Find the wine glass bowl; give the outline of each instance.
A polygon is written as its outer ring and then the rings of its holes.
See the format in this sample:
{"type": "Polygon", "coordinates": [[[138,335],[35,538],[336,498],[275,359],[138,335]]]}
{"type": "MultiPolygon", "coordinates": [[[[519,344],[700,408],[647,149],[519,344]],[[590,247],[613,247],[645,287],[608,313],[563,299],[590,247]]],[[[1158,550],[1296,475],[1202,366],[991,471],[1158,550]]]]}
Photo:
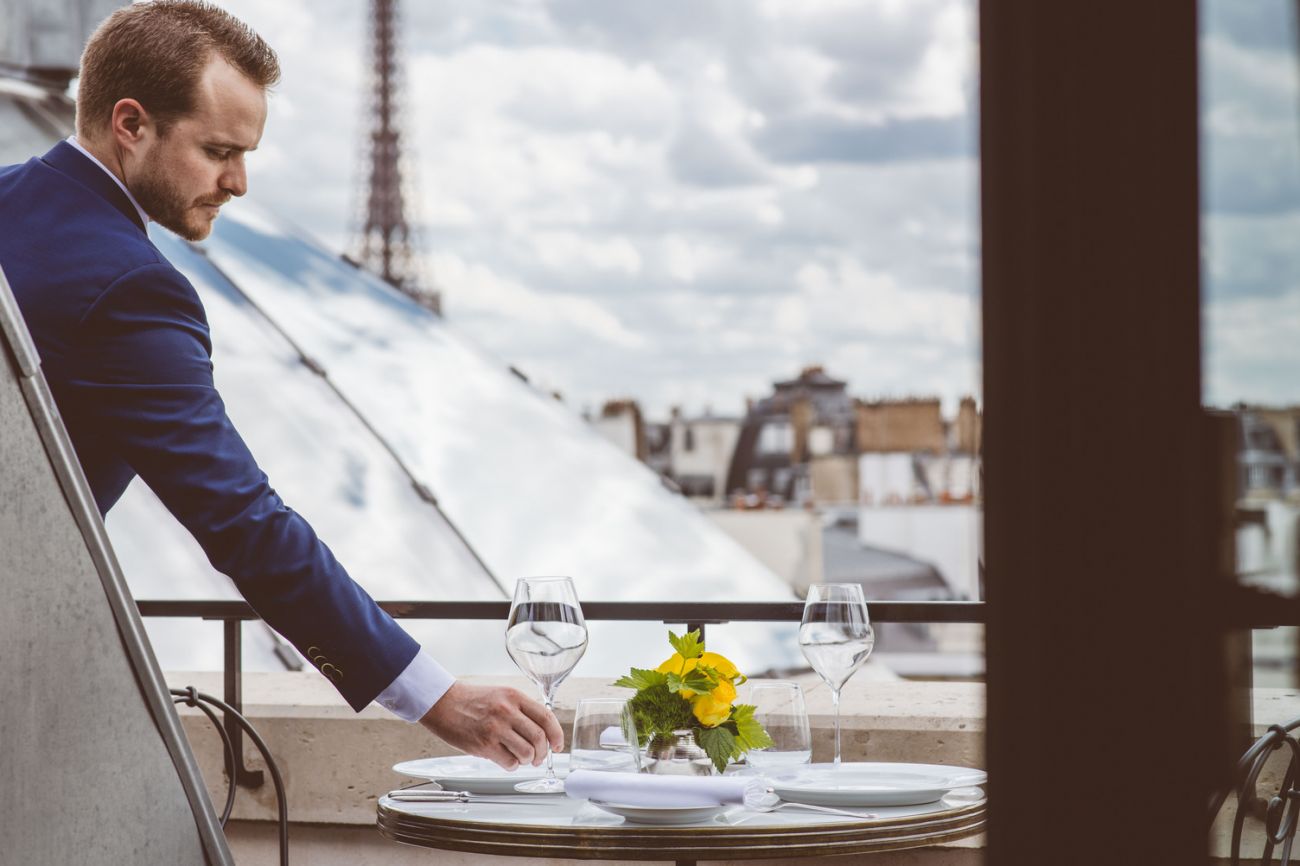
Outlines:
{"type": "Polygon", "coordinates": [[[859,584],[814,584],[809,589],[799,633],[799,643],[805,657],[812,667],[831,689],[835,713],[834,766],[839,767],[841,762],[840,693],[845,683],[866,661],[874,646],[874,631],[870,624],[867,607],[859,584]]]}
{"type": "MultiPolygon", "coordinates": [[[[555,690],[574,668],[585,652],[588,642],[587,628],[572,580],[567,577],[520,578],[517,583],[506,628],[506,650],[522,673],[538,686],[548,710],[552,710],[555,690]]],[[[563,782],[554,775],[552,750],[548,746],[545,777],[516,785],[516,790],[527,793],[558,793],[564,791],[563,782]]]]}

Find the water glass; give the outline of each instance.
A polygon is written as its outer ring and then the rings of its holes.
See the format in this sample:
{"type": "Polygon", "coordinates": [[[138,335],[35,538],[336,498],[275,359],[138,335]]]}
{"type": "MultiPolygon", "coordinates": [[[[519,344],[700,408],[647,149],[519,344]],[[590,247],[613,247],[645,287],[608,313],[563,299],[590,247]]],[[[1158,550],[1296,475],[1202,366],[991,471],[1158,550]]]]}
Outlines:
{"type": "Polygon", "coordinates": [[[629,703],[626,699],[592,699],[580,699],[575,711],[569,767],[572,771],[579,769],[636,773],[640,767],[640,754],[637,731],[629,703]]]}
{"type": "Polygon", "coordinates": [[[755,718],[773,740],[773,745],[765,749],[748,751],[747,758],[748,765],[761,772],[774,772],[811,762],[812,751],[811,734],[803,693],[798,683],[775,681],[751,683],[749,703],[755,706],[755,718]]]}

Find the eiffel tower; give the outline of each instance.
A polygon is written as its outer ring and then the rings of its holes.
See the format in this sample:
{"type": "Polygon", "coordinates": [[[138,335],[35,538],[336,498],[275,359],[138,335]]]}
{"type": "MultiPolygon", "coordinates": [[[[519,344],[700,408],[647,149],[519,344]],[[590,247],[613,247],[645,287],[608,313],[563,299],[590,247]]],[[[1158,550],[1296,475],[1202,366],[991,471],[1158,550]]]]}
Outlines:
{"type": "Polygon", "coordinates": [[[422,283],[417,239],[407,219],[404,199],[400,134],[397,122],[397,96],[399,71],[396,40],[397,0],[371,0],[372,47],[372,83],[371,128],[366,144],[369,172],[364,219],[355,247],[355,261],[430,310],[441,315],[441,296],[439,291],[422,283]]]}

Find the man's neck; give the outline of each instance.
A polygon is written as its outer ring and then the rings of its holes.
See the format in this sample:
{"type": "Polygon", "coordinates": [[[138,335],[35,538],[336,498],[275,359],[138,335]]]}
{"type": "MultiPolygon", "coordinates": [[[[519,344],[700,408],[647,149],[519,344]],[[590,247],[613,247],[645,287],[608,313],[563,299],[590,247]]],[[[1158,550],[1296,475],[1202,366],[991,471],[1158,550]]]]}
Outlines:
{"type": "Polygon", "coordinates": [[[85,137],[79,133],[73,136],[75,144],[95,158],[101,167],[114,176],[121,185],[125,187],[126,183],[119,161],[114,153],[100,141],[85,137]]]}

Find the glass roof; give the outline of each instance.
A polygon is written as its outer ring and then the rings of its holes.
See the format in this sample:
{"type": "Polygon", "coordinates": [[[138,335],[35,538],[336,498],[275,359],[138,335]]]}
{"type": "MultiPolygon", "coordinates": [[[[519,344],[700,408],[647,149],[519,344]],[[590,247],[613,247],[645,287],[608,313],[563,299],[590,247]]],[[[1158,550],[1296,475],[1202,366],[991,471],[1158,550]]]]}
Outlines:
{"type": "MultiPolygon", "coordinates": [[[[199,290],[212,327],[215,375],[232,419],[287,504],[306,516],[358,582],[379,599],[507,599],[518,576],[571,574],[583,600],[792,600],[793,591],[683,498],[664,489],[655,473],[602,438],[566,406],[539,392],[457,333],[453,322],[439,318],[300,234],[252,201],[228,205],[211,239],[196,248],[153,226],[150,237],[199,290]],[[437,508],[419,496],[403,466],[436,497],[437,508]],[[300,360],[299,349],[327,374],[328,382],[300,360]]],[[[211,568],[199,547],[138,481],[109,515],[107,528],[137,598],[237,598],[231,582],[211,568]]],[[[496,632],[500,624],[405,621],[404,626],[456,673],[513,672],[496,632]]],[[[655,663],[669,652],[660,624],[593,623],[590,651],[575,675],[603,675],[655,663]]],[[[220,667],[219,631],[188,621],[148,620],[148,629],[164,669],[211,670],[220,667]],[[195,640],[202,627],[214,637],[195,640]]],[[[726,653],[751,672],[798,658],[792,626],[728,626],[726,653]]],[[[55,137],[13,107],[21,97],[0,88],[0,165],[20,161],[49,147],[55,137]]],[[[279,669],[270,630],[254,628],[244,645],[247,669],[279,669]]]]}
{"type": "MultiPolygon", "coordinates": [[[[573,577],[581,598],[588,600],[791,600],[792,590],[683,498],[665,489],[655,473],[602,438],[570,409],[532,387],[455,332],[454,322],[435,316],[376,279],[325,251],[255,204],[242,201],[225,216],[204,246],[213,262],[327,371],[330,379],[387,438],[508,592],[518,576],[564,573],[573,577]]],[[[601,672],[664,655],[663,627],[630,628],[626,623],[593,625],[593,647],[603,633],[611,646],[636,644],[632,655],[601,652],[601,672]]],[[[780,664],[791,657],[771,644],[772,626],[735,630],[755,632],[744,650],[733,650],[752,665],[780,664]]]]}

